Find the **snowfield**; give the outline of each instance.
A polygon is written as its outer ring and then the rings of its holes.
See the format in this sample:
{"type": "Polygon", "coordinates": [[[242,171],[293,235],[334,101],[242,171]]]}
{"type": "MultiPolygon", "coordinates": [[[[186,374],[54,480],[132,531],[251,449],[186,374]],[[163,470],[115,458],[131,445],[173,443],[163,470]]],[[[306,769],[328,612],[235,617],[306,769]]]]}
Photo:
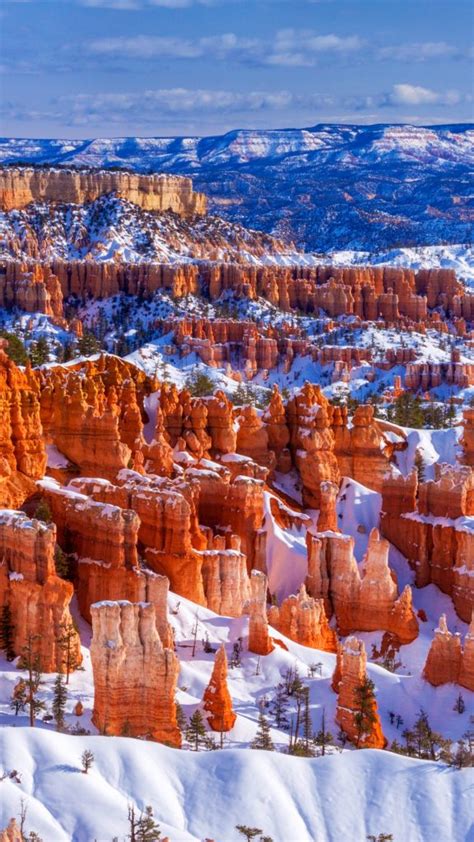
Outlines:
{"type": "Polygon", "coordinates": [[[413,760],[380,751],[363,750],[315,759],[295,758],[262,751],[241,752],[230,750],[205,753],[180,752],[157,744],[122,738],[76,737],[25,728],[4,728],[0,730],[0,755],[4,767],[22,770],[21,786],[10,780],[1,781],[0,824],[4,827],[11,816],[18,814],[22,796],[27,803],[27,831],[34,830],[47,842],[109,842],[114,837],[124,839],[128,831],[127,807],[132,799],[141,809],[150,803],[163,833],[169,835],[171,842],[199,842],[206,838],[229,842],[242,838],[234,828],[239,823],[258,827],[277,842],[365,842],[367,833],[392,832],[395,842],[473,842],[472,808],[474,770],[453,771],[436,763],[413,760]],[[95,762],[87,776],[80,772],[80,756],[86,747],[94,752],[95,762]]]}

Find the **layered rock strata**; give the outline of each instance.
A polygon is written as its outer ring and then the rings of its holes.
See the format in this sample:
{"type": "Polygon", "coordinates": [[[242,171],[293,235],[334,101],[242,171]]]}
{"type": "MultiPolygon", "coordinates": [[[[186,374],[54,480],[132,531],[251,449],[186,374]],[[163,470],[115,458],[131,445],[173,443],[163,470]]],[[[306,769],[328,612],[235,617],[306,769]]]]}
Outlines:
{"type": "MultiPolygon", "coordinates": [[[[54,556],[56,543],[56,530],[54,524],[46,524],[34,519],[30,520],[23,512],[0,510],[0,606],[8,605],[11,613],[13,634],[13,648],[16,655],[21,655],[26,644],[31,644],[33,651],[38,655],[40,668],[44,672],[62,672],[64,667],[65,651],[60,641],[73,627],[69,607],[73,594],[73,585],[56,575],[54,556]]],[[[69,643],[70,663],[79,666],[82,660],[79,635],[73,630],[69,643]]]]}
{"type": "Polygon", "coordinates": [[[179,670],[179,662],[172,649],[164,647],[157,629],[155,607],[148,603],[135,604],[123,600],[115,602],[96,602],[91,608],[93,635],[90,649],[94,680],[94,704],[92,721],[102,734],[115,735],[126,735],[151,739],[177,747],[181,746],[181,737],[176,718],[175,694],[179,670]]]}
{"type": "Polygon", "coordinates": [[[147,210],[164,211],[170,210],[185,217],[206,213],[206,200],[203,194],[193,192],[191,179],[178,176],[158,174],[149,175],[127,172],[99,170],[37,169],[25,167],[0,168],[0,205],[3,210],[20,209],[33,202],[54,202],[80,204],[91,202],[103,194],[114,193],[147,210]]]}
{"type": "Polygon", "coordinates": [[[269,631],[267,613],[267,578],[261,571],[253,570],[250,577],[251,592],[251,596],[249,604],[249,632],[248,647],[250,651],[258,655],[267,655],[274,649],[274,645],[270,636],[269,631]]]}

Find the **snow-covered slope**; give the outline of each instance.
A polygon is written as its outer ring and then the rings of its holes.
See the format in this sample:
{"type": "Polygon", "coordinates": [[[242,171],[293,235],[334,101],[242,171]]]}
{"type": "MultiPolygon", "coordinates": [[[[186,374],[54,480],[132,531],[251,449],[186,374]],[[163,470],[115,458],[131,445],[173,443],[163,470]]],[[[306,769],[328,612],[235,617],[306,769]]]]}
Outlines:
{"type": "Polygon", "coordinates": [[[470,173],[474,159],[473,130],[469,125],[426,127],[403,125],[319,125],[306,129],[266,130],[237,130],[216,137],[138,138],[117,138],[76,141],[64,140],[0,139],[0,163],[18,161],[111,167],[122,166],[142,171],[159,171],[191,175],[197,188],[210,196],[212,209],[228,219],[287,238],[312,250],[326,251],[345,249],[377,251],[402,246],[464,243],[472,240],[472,212],[469,205],[470,173]]]}
{"type": "Polygon", "coordinates": [[[472,839],[471,805],[474,771],[453,772],[438,764],[407,759],[379,751],[362,751],[316,759],[293,758],[262,751],[243,753],[233,750],[204,753],[181,752],[158,745],[125,738],[75,737],[24,728],[0,729],[0,754],[4,768],[22,770],[22,785],[7,779],[1,783],[0,826],[4,826],[12,815],[18,815],[21,797],[27,797],[27,831],[36,830],[46,842],[109,842],[115,836],[123,840],[128,832],[127,807],[132,799],[141,809],[150,803],[163,831],[174,842],[199,842],[206,837],[225,842],[235,842],[241,837],[235,829],[236,824],[256,825],[278,842],[365,842],[368,833],[392,832],[394,840],[460,842],[472,839]],[[85,747],[93,751],[96,762],[87,776],[80,773],[80,756],[85,747]]]}

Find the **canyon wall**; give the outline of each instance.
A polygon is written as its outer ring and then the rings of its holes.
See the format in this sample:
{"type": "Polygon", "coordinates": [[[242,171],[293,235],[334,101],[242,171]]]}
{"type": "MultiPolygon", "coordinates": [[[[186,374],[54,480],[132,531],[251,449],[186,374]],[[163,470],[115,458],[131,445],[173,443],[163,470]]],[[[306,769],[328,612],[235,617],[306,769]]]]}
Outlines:
{"type": "Polygon", "coordinates": [[[101,195],[113,192],[146,210],[163,211],[170,210],[185,217],[206,213],[206,197],[202,194],[193,192],[191,179],[178,176],[158,174],[146,175],[129,172],[55,169],[45,169],[8,167],[0,169],[0,206],[3,210],[22,209],[32,202],[55,202],[81,204],[93,201],[101,195]]]}

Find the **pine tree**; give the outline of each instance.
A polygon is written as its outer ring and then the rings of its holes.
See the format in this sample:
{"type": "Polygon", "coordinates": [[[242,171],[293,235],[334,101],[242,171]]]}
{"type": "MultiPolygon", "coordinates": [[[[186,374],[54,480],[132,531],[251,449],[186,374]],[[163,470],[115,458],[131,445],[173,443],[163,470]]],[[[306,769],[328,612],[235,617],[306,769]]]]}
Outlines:
{"type": "Polygon", "coordinates": [[[257,734],[249,746],[253,749],[258,749],[270,751],[274,751],[274,745],[270,733],[270,727],[266,718],[261,710],[259,714],[257,734]]]}
{"type": "Polygon", "coordinates": [[[186,733],[186,738],[195,751],[199,751],[199,746],[205,744],[207,735],[203,717],[199,709],[196,710],[191,717],[189,723],[186,733]]]}
{"type": "Polygon", "coordinates": [[[355,689],[355,696],[357,707],[354,720],[357,730],[357,738],[356,745],[359,747],[363,735],[369,732],[371,728],[376,721],[375,704],[375,697],[374,692],[375,686],[372,680],[366,677],[362,683],[355,689]]]}
{"type": "Polygon", "coordinates": [[[29,635],[27,643],[22,650],[20,659],[21,669],[27,670],[27,678],[23,680],[23,686],[22,691],[15,693],[15,697],[12,699],[11,706],[16,708],[19,704],[21,709],[28,708],[29,713],[30,727],[34,727],[36,717],[40,711],[45,709],[45,702],[38,699],[37,695],[43,683],[42,676],[40,670],[40,660],[35,648],[35,642],[40,635],[29,635]]]}
{"type": "Polygon", "coordinates": [[[321,751],[321,755],[324,756],[326,751],[326,747],[333,742],[333,738],[332,733],[326,730],[325,721],[325,710],[323,707],[321,722],[321,728],[317,733],[314,738],[315,745],[319,747],[321,751]]]}
{"type": "Polygon", "coordinates": [[[271,703],[271,712],[274,718],[275,724],[277,728],[287,729],[289,724],[287,713],[288,709],[288,696],[285,684],[280,682],[277,686],[274,698],[271,703]]]}
{"type": "Polygon", "coordinates": [[[1,609],[0,618],[0,647],[5,653],[7,661],[11,661],[15,659],[14,640],[15,632],[10,604],[5,603],[1,609]]]}
{"type": "Polygon", "coordinates": [[[69,682],[70,673],[78,666],[75,647],[72,643],[76,640],[77,630],[72,621],[68,621],[60,625],[61,635],[57,641],[59,647],[63,653],[63,665],[66,676],[66,684],[70,683],[69,682]]]}
{"type": "Polygon", "coordinates": [[[83,751],[81,756],[82,772],[87,775],[90,768],[91,768],[95,759],[94,755],[92,751],[87,749],[83,751]]]}
{"type": "Polygon", "coordinates": [[[48,523],[52,522],[52,516],[50,508],[47,502],[44,498],[41,498],[40,502],[39,502],[34,514],[34,518],[43,522],[48,523]]]}
{"type": "Polygon", "coordinates": [[[180,704],[176,701],[176,718],[178,727],[182,735],[186,734],[188,726],[188,722],[185,714],[180,704]]]}
{"type": "Polygon", "coordinates": [[[456,712],[460,714],[464,713],[466,705],[463,697],[461,693],[459,693],[454,706],[453,708],[456,712]]]}
{"type": "Polygon", "coordinates": [[[417,450],[415,455],[414,464],[417,474],[418,482],[421,483],[425,480],[425,467],[423,459],[421,452],[417,450]]]}
{"type": "Polygon", "coordinates": [[[55,680],[54,687],[54,693],[52,706],[52,710],[56,723],[56,727],[58,731],[62,730],[64,726],[64,716],[67,699],[67,691],[62,679],[62,675],[58,673],[55,680]]]}
{"type": "Polygon", "coordinates": [[[71,574],[69,560],[67,554],[63,551],[59,545],[56,545],[54,556],[55,566],[56,572],[58,576],[64,579],[69,580],[71,574]]]}
{"type": "Polygon", "coordinates": [[[33,343],[30,349],[29,356],[32,366],[38,366],[42,365],[48,361],[50,351],[48,343],[45,337],[41,336],[37,342],[33,343]]]}
{"type": "Polygon", "coordinates": [[[141,814],[140,817],[136,823],[135,834],[135,838],[136,842],[156,842],[161,839],[161,832],[158,823],[155,821],[152,808],[149,804],[141,814]]]}
{"type": "Polygon", "coordinates": [[[23,341],[14,333],[3,330],[0,330],[0,338],[5,339],[7,343],[4,350],[8,357],[17,365],[26,365],[28,361],[28,356],[23,341]]]}

